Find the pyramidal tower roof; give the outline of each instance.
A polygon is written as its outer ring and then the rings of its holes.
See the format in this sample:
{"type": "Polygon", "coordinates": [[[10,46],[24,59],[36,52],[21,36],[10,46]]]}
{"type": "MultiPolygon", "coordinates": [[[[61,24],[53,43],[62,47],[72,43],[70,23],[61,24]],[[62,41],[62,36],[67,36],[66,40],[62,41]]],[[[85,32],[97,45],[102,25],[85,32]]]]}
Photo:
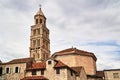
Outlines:
{"type": "Polygon", "coordinates": [[[36,14],[37,15],[45,16],[44,15],[42,11],[40,7],[38,11],[36,14]]]}

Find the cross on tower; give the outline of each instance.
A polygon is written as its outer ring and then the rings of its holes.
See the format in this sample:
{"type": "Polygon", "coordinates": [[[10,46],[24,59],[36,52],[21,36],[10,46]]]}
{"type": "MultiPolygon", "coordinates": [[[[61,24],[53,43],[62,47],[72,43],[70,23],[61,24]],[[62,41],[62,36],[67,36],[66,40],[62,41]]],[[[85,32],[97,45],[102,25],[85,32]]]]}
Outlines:
{"type": "Polygon", "coordinates": [[[40,3],[39,6],[40,10],[42,6],[40,3]]]}

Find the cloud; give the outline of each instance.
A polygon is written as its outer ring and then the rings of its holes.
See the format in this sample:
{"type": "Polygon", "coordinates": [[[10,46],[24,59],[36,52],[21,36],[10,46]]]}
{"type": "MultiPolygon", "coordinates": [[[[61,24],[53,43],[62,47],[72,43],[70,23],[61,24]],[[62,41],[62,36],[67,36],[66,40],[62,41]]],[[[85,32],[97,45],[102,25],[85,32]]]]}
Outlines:
{"type": "Polygon", "coordinates": [[[120,1],[118,0],[63,0],[54,0],[50,1],[44,0],[19,0],[21,1],[15,0],[10,1],[8,0],[1,0],[0,3],[0,11],[2,15],[0,15],[0,25],[1,23],[0,30],[0,50],[1,48],[0,55],[0,59],[3,61],[8,61],[15,58],[24,57],[28,57],[29,55],[29,46],[30,40],[29,42],[30,30],[30,26],[34,24],[34,15],[37,11],[38,10],[38,6],[41,2],[42,6],[42,9],[47,19],[47,27],[48,27],[50,31],[51,49],[51,53],[53,53],[60,50],[68,48],[73,46],[83,50],[92,52],[96,55],[98,59],[97,61],[98,69],[117,68],[119,68],[120,57],[119,53],[120,41],[120,26],[119,28],[120,22],[120,1]]]}

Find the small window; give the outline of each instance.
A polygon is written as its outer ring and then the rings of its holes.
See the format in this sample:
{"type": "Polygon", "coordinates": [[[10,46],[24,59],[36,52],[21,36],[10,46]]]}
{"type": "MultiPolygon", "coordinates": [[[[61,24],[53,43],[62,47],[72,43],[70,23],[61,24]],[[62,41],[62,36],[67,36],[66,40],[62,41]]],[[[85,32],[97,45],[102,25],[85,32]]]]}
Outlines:
{"type": "Polygon", "coordinates": [[[51,61],[48,61],[48,64],[51,64],[51,61]]]}
{"type": "Polygon", "coordinates": [[[37,45],[40,46],[40,39],[37,40],[37,45]]]}
{"type": "Polygon", "coordinates": [[[44,75],[44,70],[41,70],[41,75],[44,75]]]}
{"type": "Polygon", "coordinates": [[[40,23],[42,23],[42,19],[40,19],[40,23]]]}
{"type": "Polygon", "coordinates": [[[37,29],[33,30],[33,35],[36,35],[36,30],[37,29]]]}
{"type": "Polygon", "coordinates": [[[71,71],[70,70],[71,76],[73,76],[73,72],[71,71]]]}
{"type": "Polygon", "coordinates": [[[8,68],[6,68],[6,72],[7,74],[10,73],[10,69],[8,68]]]}
{"type": "Polygon", "coordinates": [[[19,68],[17,67],[15,67],[15,73],[18,73],[19,72],[19,68]]]}
{"type": "Polygon", "coordinates": [[[0,67],[0,77],[2,74],[2,67],[0,67]]]}
{"type": "Polygon", "coordinates": [[[119,78],[119,74],[117,73],[113,73],[113,77],[115,78],[119,78]]]}
{"type": "Polygon", "coordinates": [[[38,19],[36,19],[36,24],[38,24],[38,19]]]}
{"type": "Polygon", "coordinates": [[[32,75],[36,75],[36,70],[34,70],[33,72],[32,70],[32,75]]]}
{"type": "Polygon", "coordinates": [[[33,40],[33,46],[34,48],[36,44],[36,40],[33,40]]]}
{"type": "Polygon", "coordinates": [[[60,69],[56,69],[56,74],[60,74],[60,69]]]}
{"type": "Polygon", "coordinates": [[[38,33],[39,35],[40,33],[40,29],[37,29],[38,33]]]}

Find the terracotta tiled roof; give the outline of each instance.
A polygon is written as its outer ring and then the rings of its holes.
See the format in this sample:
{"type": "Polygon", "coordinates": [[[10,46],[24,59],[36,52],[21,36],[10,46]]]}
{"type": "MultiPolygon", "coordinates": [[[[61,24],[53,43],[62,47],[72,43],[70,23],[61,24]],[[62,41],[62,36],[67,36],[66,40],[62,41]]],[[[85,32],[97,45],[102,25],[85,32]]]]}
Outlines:
{"type": "Polygon", "coordinates": [[[2,63],[5,64],[13,64],[22,63],[26,63],[34,61],[33,60],[33,58],[22,58],[18,59],[15,59],[10,61],[6,63],[2,63]]]}
{"type": "Polygon", "coordinates": [[[43,76],[28,76],[30,77],[25,77],[22,79],[20,80],[46,80],[48,79],[43,76]]]}
{"type": "Polygon", "coordinates": [[[104,71],[97,71],[96,74],[96,76],[100,77],[104,77],[105,75],[104,76],[104,71]]]}
{"type": "Polygon", "coordinates": [[[59,60],[60,61],[56,60],[55,61],[57,62],[54,67],[55,68],[67,68],[75,72],[76,73],[78,72],[76,71],[70,67],[59,60]]]}
{"type": "Polygon", "coordinates": [[[77,72],[79,75],[81,73],[81,69],[84,67],[81,66],[79,67],[70,67],[77,72]]]}
{"type": "Polygon", "coordinates": [[[38,63],[34,63],[26,70],[30,70],[39,69],[45,69],[46,67],[46,63],[44,62],[40,62],[38,63]]]}
{"type": "Polygon", "coordinates": [[[97,59],[95,55],[93,53],[81,50],[74,48],[69,48],[58,52],[56,52],[51,56],[54,57],[60,55],[65,55],[72,54],[76,54],[81,55],[94,57],[93,58],[96,62],[97,59]]]}
{"type": "Polygon", "coordinates": [[[54,67],[55,68],[67,67],[69,67],[60,61],[57,61],[57,62],[54,67]]]}

